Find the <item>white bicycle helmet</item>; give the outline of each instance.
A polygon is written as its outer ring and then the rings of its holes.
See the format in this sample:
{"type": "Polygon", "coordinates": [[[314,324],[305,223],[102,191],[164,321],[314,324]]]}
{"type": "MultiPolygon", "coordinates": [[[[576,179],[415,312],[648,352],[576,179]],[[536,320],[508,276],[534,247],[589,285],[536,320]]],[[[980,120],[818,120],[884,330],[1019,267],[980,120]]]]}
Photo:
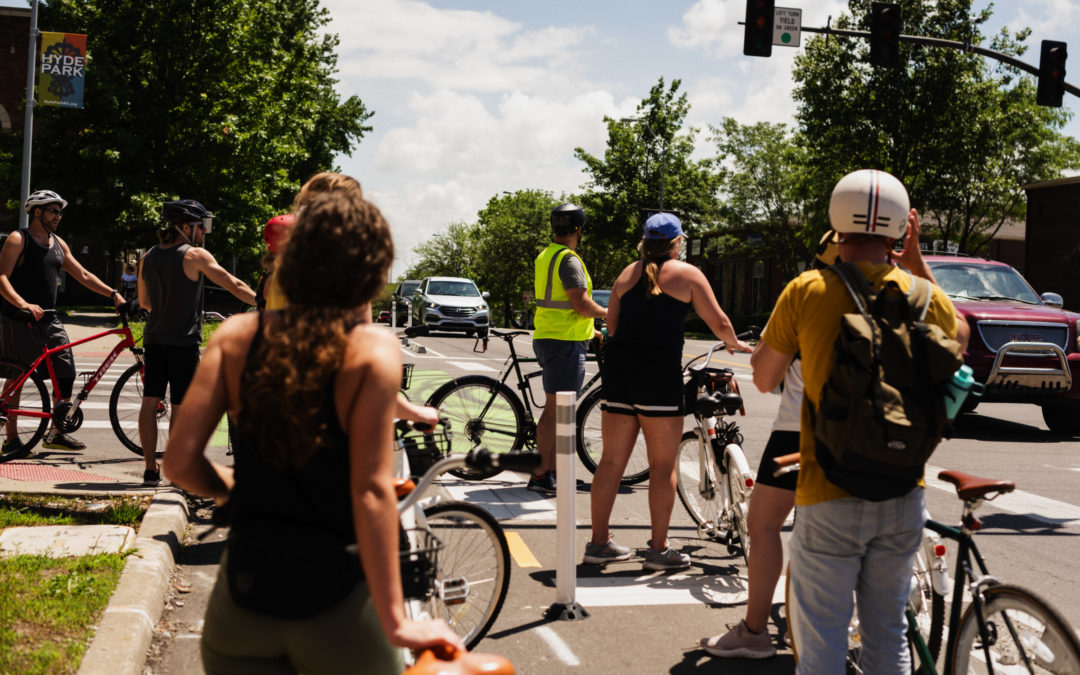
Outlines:
{"type": "Polygon", "coordinates": [[[873,169],[864,169],[847,174],[835,186],[831,196],[829,214],[832,228],[839,233],[869,234],[902,240],[906,232],[910,203],[908,194],[902,183],[895,177],[885,172],[873,169]]]}
{"type": "Polygon", "coordinates": [[[52,203],[60,203],[61,209],[66,208],[68,202],[59,196],[56,192],[49,190],[39,190],[30,194],[24,204],[24,208],[27,213],[30,213],[34,207],[46,205],[52,203]]]}

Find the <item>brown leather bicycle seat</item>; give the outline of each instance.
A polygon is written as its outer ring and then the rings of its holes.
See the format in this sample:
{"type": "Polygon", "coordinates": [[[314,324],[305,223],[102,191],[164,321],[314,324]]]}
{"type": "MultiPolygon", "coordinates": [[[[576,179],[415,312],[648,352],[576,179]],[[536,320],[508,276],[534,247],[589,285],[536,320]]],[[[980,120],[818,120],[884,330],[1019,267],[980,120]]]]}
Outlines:
{"type": "Polygon", "coordinates": [[[984,478],[977,476],[957,471],[947,470],[939,473],[938,478],[954,485],[957,490],[958,497],[964,500],[978,499],[992,493],[1001,494],[1012,492],[1015,488],[1015,483],[1011,481],[984,478]]]}

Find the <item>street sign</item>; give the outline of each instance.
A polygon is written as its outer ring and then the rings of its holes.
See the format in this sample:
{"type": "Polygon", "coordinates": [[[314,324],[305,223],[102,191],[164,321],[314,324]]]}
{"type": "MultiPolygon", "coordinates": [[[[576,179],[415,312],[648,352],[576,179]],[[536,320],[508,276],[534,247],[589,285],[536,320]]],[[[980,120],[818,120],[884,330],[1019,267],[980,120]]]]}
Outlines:
{"type": "Polygon", "coordinates": [[[801,9],[775,7],[774,12],[773,39],[772,44],[781,46],[800,47],[801,25],[801,9]]]}

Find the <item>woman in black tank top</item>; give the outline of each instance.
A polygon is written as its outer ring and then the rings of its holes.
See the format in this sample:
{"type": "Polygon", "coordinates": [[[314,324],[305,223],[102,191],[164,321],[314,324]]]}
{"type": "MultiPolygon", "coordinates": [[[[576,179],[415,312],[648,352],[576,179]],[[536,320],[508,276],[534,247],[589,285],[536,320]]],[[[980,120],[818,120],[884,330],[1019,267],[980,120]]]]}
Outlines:
{"type": "Polygon", "coordinates": [[[392,418],[402,364],[396,339],[370,324],[371,300],[383,285],[394,253],[388,227],[375,206],[359,198],[331,192],[314,200],[300,215],[276,273],[290,305],[285,310],[235,315],[213,335],[177,416],[164,459],[166,477],[185,489],[229,503],[232,511],[230,538],[206,613],[202,642],[203,667],[209,673],[267,670],[312,673],[364,672],[397,674],[401,669],[400,649],[463,645],[445,622],[414,622],[405,618],[398,559],[398,518],[392,480],[392,418]],[[225,411],[238,421],[234,469],[212,463],[202,453],[211,434],[225,411]],[[360,551],[359,560],[345,549],[354,543],[360,551]]]}
{"type": "Polygon", "coordinates": [[[642,258],[624,269],[613,286],[608,309],[609,340],[605,353],[603,377],[603,453],[591,487],[592,538],[585,551],[584,562],[599,563],[630,558],[630,549],[612,542],[608,525],[620,480],[640,432],[645,435],[650,465],[649,499],[651,531],[644,567],[657,570],[689,567],[690,556],[671,547],[667,535],[676,489],[676,460],[683,427],[683,383],[681,374],[684,320],[692,306],[718,337],[726,341],[729,351],[750,351],[750,347],[738,340],[727,316],[722,312],[702,271],[678,259],[685,238],[679,221],[673,214],[659,213],[648,219],[638,249],[642,258]]]}

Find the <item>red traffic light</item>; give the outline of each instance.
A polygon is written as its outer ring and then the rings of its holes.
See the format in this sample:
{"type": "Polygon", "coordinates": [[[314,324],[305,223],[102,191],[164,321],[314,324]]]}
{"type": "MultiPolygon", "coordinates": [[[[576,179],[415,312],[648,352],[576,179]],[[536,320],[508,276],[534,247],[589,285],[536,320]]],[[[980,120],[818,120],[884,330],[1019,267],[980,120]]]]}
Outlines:
{"type": "Polygon", "coordinates": [[[770,57],[772,49],[773,29],[775,6],[774,0],[747,0],[746,5],[744,39],[744,55],[770,57]]]}
{"type": "Polygon", "coordinates": [[[1065,64],[1067,57],[1067,43],[1057,41],[1043,40],[1041,46],[1040,64],[1037,91],[1037,103],[1044,106],[1061,107],[1064,92],[1065,74],[1065,64]]]}

